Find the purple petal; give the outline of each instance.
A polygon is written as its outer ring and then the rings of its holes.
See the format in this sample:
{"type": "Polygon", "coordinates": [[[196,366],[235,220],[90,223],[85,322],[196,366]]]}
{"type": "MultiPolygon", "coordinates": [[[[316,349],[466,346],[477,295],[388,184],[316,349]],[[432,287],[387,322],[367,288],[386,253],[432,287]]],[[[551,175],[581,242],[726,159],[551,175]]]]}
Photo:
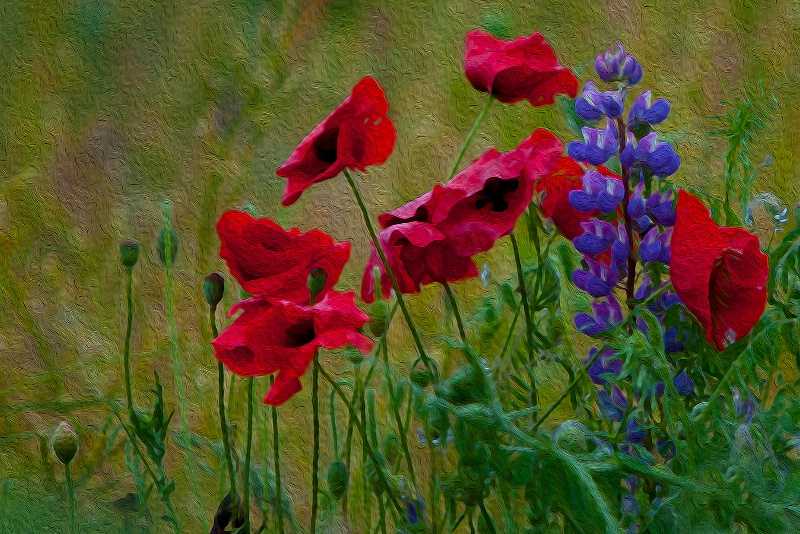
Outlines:
{"type": "Polygon", "coordinates": [[[694,392],[695,387],[695,383],[687,373],[684,369],[674,377],[673,383],[679,395],[683,396],[687,396],[694,392]]]}

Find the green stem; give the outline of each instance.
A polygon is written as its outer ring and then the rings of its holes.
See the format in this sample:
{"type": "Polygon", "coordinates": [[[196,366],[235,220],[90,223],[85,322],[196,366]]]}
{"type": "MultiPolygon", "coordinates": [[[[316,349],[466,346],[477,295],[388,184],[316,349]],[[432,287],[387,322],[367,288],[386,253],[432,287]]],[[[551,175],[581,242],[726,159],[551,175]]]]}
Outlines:
{"type": "Polygon", "coordinates": [[[463,521],[466,518],[469,508],[465,508],[461,515],[459,517],[450,529],[450,534],[454,533],[457,528],[463,521]]]}
{"type": "MultiPolygon", "coordinates": [[[[284,534],[282,490],[280,468],[279,439],[277,408],[273,406],[271,409],[272,419],[273,443],[273,456],[275,480],[276,506],[276,518],[278,525],[278,530],[279,534],[284,534]]],[[[270,384],[274,383],[274,375],[270,377],[270,384]]]]}
{"type": "Polygon", "coordinates": [[[455,317],[460,336],[463,343],[467,345],[467,338],[465,329],[455,296],[448,282],[444,281],[442,284],[444,288],[455,317]]]}
{"type": "Polygon", "coordinates": [[[417,348],[419,355],[427,369],[434,377],[437,382],[439,377],[435,371],[434,362],[426,352],[419,333],[409,311],[399,287],[397,280],[391,268],[383,248],[379,242],[362,194],[357,184],[347,169],[344,169],[344,173],[360,207],[365,223],[375,248],[380,258],[394,290],[397,301],[402,311],[417,348]]]}
{"type": "MultiPolygon", "coordinates": [[[[368,436],[362,435],[362,488],[363,492],[362,497],[363,498],[362,509],[366,532],[371,532],[371,521],[372,517],[371,510],[371,493],[369,487],[369,482],[366,469],[367,459],[367,455],[366,450],[369,445],[368,436]]],[[[356,364],[354,369],[356,384],[356,388],[359,393],[358,404],[361,420],[365,426],[367,425],[366,412],[366,392],[364,380],[362,380],[361,371],[361,364],[356,364]]]]}
{"type": "Polygon", "coordinates": [[[127,316],[127,323],[124,350],[124,370],[125,376],[126,398],[128,408],[130,423],[136,425],[135,409],[133,404],[131,378],[130,365],[130,345],[132,332],[133,316],[132,279],[132,267],[128,267],[126,275],[127,316]]]}
{"type": "MultiPolygon", "coordinates": [[[[528,348],[529,360],[534,370],[538,362],[534,353],[533,334],[533,326],[528,298],[527,292],[518,244],[513,232],[510,236],[513,249],[518,276],[523,307],[526,323],[526,332],[528,344],[528,348]]],[[[532,371],[530,383],[531,389],[531,406],[538,406],[538,394],[534,374],[532,371]]]]}
{"type": "MultiPolygon", "coordinates": [[[[225,370],[222,362],[218,360],[218,405],[220,420],[221,431],[223,440],[225,461],[226,461],[230,483],[230,490],[233,504],[236,506],[238,494],[236,484],[236,477],[231,450],[229,434],[225,408],[225,370]]],[[[210,322],[213,338],[218,337],[218,330],[216,322],[216,306],[212,305],[209,310],[210,322]]]]}
{"type": "Polygon", "coordinates": [[[313,362],[312,383],[313,436],[312,484],[311,532],[311,534],[315,534],[318,505],[319,482],[318,477],[319,466],[320,442],[319,403],[318,385],[319,377],[319,367],[318,356],[315,354],[313,362]]]}
{"type": "Polygon", "coordinates": [[[483,498],[478,502],[481,513],[488,528],[491,534],[496,534],[496,529],[493,518],[489,514],[485,506],[483,498]]]}
{"type": "Polygon", "coordinates": [[[68,462],[65,466],[65,476],[67,487],[69,512],[70,518],[70,528],[72,534],[78,534],[76,515],[76,507],[74,491],[74,485],[71,474],[70,464],[68,462]]]}
{"type": "MultiPolygon", "coordinates": [[[[354,410],[341,387],[321,365],[319,369],[321,375],[335,390],[347,407],[351,418],[354,420],[356,427],[361,437],[368,455],[376,467],[377,474],[381,479],[382,484],[387,488],[391,487],[387,480],[383,469],[367,439],[367,434],[363,422],[359,420],[354,410]]],[[[398,502],[395,496],[392,492],[388,492],[389,497],[393,505],[401,514],[405,512],[405,508],[398,502]]]]}
{"type": "Polygon", "coordinates": [[[250,532],[250,470],[253,428],[253,404],[254,382],[253,377],[248,377],[247,381],[248,389],[248,401],[247,432],[244,475],[244,520],[243,530],[246,534],[250,532]]]}
{"type": "Polygon", "coordinates": [[[430,462],[430,498],[431,500],[430,505],[432,528],[432,532],[438,532],[438,490],[436,453],[435,448],[432,443],[429,444],[430,462]]]}
{"type": "Polygon", "coordinates": [[[465,154],[486,114],[494,99],[491,93],[489,93],[488,97],[483,107],[476,118],[468,134],[463,143],[457,158],[452,168],[448,178],[448,182],[455,175],[465,154]]]}
{"type": "Polygon", "coordinates": [[[172,228],[169,210],[169,204],[165,203],[163,214],[164,220],[164,260],[166,272],[166,283],[165,292],[166,308],[169,330],[169,335],[175,382],[179,404],[182,439],[187,459],[187,464],[190,481],[203,530],[209,530],[198,479],[196,473],[194,456],[191,446],[186,400],[186,394],[184,382],[184,375],[180,359],[178,337],[173,297],[173,260],[171,256],[172,246],[172,228]]]}

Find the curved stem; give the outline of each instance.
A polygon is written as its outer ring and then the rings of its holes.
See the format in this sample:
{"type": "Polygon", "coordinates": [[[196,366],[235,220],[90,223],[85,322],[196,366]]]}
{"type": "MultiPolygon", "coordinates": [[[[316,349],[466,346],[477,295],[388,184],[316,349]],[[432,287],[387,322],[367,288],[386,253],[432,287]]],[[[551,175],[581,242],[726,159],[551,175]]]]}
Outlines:
{"type": "MultiPolygon", "coordinates": [[[[238,499],[235,470],[233,464],[228,427],[225,408],[225,370],[222,362],[218,360],[218,407],[220,418],[220,424],[223,441],[225,459],[227,466],[230,483],[230,489],[232,500],[235,506],[238,499]]],[[[218,329],[216,323],[216,306],[212,305],[209,310],[210,322],[212,333],[214,338],[218,337],[218,329]]]]}
{"type": "Polygon", "coordinates": [[[247,379],[248,385],[248,407],[247,432],[244,477],[244,516],[245,521],[243,527],[243,532],[250,533],[250,469],[253,427],[253,402],[254,380],[252,376],[247,379]]]}
{"type": "MultiPolygon", "coordinates": [[[[520,290],[526,323],[526,333],[528,344],[529,361],[535,370],[537,362],[534,352],[533,335],[533,326],[527,292],[518,244],[513,232],[510,236],[513,249],[520,287],[520,290]]],[[[538,406],[538,394],[533,371],[532,369],[530,382],[531,388],[531,406],[538,406]]]]}
{"type": "Polygon", "coordinates": [[[207,519],[195,467],[195,461],[189,436],[188,415],[186,405],[186,392],[184,382],[184,377],[180,357],[178,336],[173,298],[173,279],[172,236],[172,225],[169,210],[169,204],[165,203],[163,212],[164,228],[164,260],[166,273],[165,296],[165,304],[168,323],[175,384],[179,405],[182,439],[187,460],[188,473],[203,530],[209,530],[207,519]]]}
{"type": "Polygon", "coordinates": [[[318,384],[319,378],[319,367],[318,356],[315,354],[313,362],[312,383],[312,399],[313,421],[313,448],[312,471],[312,497],[311,520],[311,534],[315,534],[318,505],[319,481],[318,473],[319,469],[320,441],[319,402],[318,384]]]}
{"type": "Polygon", "coordinates": [[[478,503],[482,515],[487,526],[492,534],[496,534],[496,529],[493,518],[489,514],[485,506],[483,498],[478,503]]]}
{"type": "MultiPolygon", "coordinates": [[[[412,483],[416,488],[416,481],[415,472],[412,459],[408,445],[407,437],[399,410],[400,410],[399,402],[395,402],[393,397],[390,402],[393,408],[393,413],[398,433],[400,437],[400,442],[405,457],[412,483]]],[[[395,396],[395,389],[388,357],[388,348],[385,338],[382,347],[382,352],[384,363],[386,369],[385,374],[391,397],[395,396]]]]}
{"type": "Polygon", "coordinates": [[[467,338],[465,329],[455,296],[448,282],[444,281],[442,284],[446,292],[450,304],[453,311],[459,332],[463,343],[467,345],[467,338]]]}
{"type": "Polygon", "coordinates": [[[130,423],[136,425],[135,409],[133,404],[130,365],[130,345],[132,332],[133,314],[132,283],[132,267],[128,267],[126,274],[127,319],[127,324],[124,348],[124,369],[126,393],[126,399],[128,408],[130,423]]]}
{"type": "MultiPolygon", "coordinates": [[[[271,409],[273,438],[273,455],[275,482],[276,504],[275,503],[276,513],[276,520],[278,524],[278,530],[279,534],[284,534],[283,507],[281,477],[280,470],[279,437],[277,409],[274,405],[271,409]]],[[[271,386],[274,381],[274,374],[270,378],[271,386]]]]}
{"type": "Polygon", "coordinates": [[[65,476],[67,487],[70,523],[71,534],[78,534],[76,515],[76,507],[74,491],[74,485],[71,474],[70,464],[66,463],[64,467],[65,469],[65,476]]]}
{"type": "Polygon", "coordinates": [[[477,131],[494,99],[491,93],[489,93],[486,102],[476,118],[469,132],[466,137],[455,162],[450,172],[448,179],[449,180],[455,176],[461,162],[477,131]]]}
{"type": "Polygon", "coordinates": [[[426,352],[419,333],[408,309],[396,278],[391,268],[385,253],[379,242],[362,194],[357,184],[348,170],[344,168],[344,173],[360,207],[365,223],[375,248],[380,258],[393,287],[398,304],[400,307],[418,350],[419,355],[427,369],[438,380],[438,375],[435,371],[434,362],[426,352]]]}

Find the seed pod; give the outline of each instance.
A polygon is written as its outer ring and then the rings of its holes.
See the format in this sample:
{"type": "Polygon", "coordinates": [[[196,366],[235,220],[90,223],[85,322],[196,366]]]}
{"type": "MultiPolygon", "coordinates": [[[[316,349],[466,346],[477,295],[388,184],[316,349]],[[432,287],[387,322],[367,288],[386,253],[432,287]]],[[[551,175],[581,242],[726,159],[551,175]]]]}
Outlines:
{"type": "Polygon", "coordinates": [[[53,450],[57,457],[64,465],[69,464],[74,457],[77,451],[79,442],[78,437],[73,427],[64,420],[58,426],[52,436],[51,445],[53,450]]]}
{"type": "Polygon", "coordinates": [[[121,243],[120,250],[121,260],[124,266],[129,269],[133,267],[138,262],[139,248],[139,243],[132,239],[127,239],[121,243]]]}
{"type": "Polygon", "coordinates": [[[328,471],[328,486],[335,500],[339,500],[343,497],[347,490],[349,482],[349,474],[343,461],[340,460],[336,460],[330,464],[328,471]]]}

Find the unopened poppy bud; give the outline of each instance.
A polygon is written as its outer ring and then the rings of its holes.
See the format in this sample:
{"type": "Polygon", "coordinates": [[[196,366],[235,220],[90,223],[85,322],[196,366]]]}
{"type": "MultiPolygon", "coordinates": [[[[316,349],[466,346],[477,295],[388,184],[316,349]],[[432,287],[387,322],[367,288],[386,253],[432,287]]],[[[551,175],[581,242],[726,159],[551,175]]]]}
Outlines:
{"type": "Polygon", "coordinates": [[[53,434],[51,444],[53,450],[58,458],[64,465],[69,464],[74,457],[77,451],[79,442],[78,437],[73,427],[65,421],[62,421],[53,434]]]}
{"type": "Polygon", "coordinates": [[[369,312],[371,320],[369,324],[370,331],[374,337],[379,337],[385,333],[387,327],[388,311],[386,304],[382,301],[377,301],[371,305],[369,312]]]}
{"type": "Polygon", "coordinates": [[[327,280],[327,273],[324,269],[317,267],[310,270],[308,281],[308,288],[310,292],[312,305],[315,301],[317,296],[324,288],[327,280]]]}
{"type": "Polygon", "coordinates": [[[126,268],[131,268],[138,262],[139,248],[139,243],[132,239],[125,239],[122,243],[120,247],[121,261],[126,268]]]}
{"type": "Polygon", "coordinates": [[[330,464],[327,475],[329,488],[334,499],[338,501],[343,497],[347,490],[349,482],[349,474],[343,461],[339,460],[336,460],[330,464]]]}
{"type": "Polygon", "coordinates": [[[432,379],[431,373],[426,369],[416,368],[411,371],[410,376],[411,380],[417,385],[422,388],[427,387],[431,383],[432,379]]]}
{"type": "MultiPolygon", "coordinates": [[[[160,260],[165,267],[167,264],[166,258],[167,232],[167,228],[163,227],[159,234],[157,242],[157,250],[160,260]]],[[[178,238],[173,228],[170,227],[169,236],[169,251],[170,265],[174,265],[177,256],[178,248],[178,238]]]]}
{"type": "Polygon", "coordinates": [[[206,301],[210,306],[215,308],[223,298],[225,286],[223,276],[216,272],[206,275],[203,286],[203,291],[206,301]]]}
{"type": "Polygon", "coordinates": [[[384,438],[383,449],[384,454],[388,461],[390,465],[395,463],[395,459],[396,460],[399,453],[399,444],[397,436],[393,433],[390,433],[384,438]]]}

